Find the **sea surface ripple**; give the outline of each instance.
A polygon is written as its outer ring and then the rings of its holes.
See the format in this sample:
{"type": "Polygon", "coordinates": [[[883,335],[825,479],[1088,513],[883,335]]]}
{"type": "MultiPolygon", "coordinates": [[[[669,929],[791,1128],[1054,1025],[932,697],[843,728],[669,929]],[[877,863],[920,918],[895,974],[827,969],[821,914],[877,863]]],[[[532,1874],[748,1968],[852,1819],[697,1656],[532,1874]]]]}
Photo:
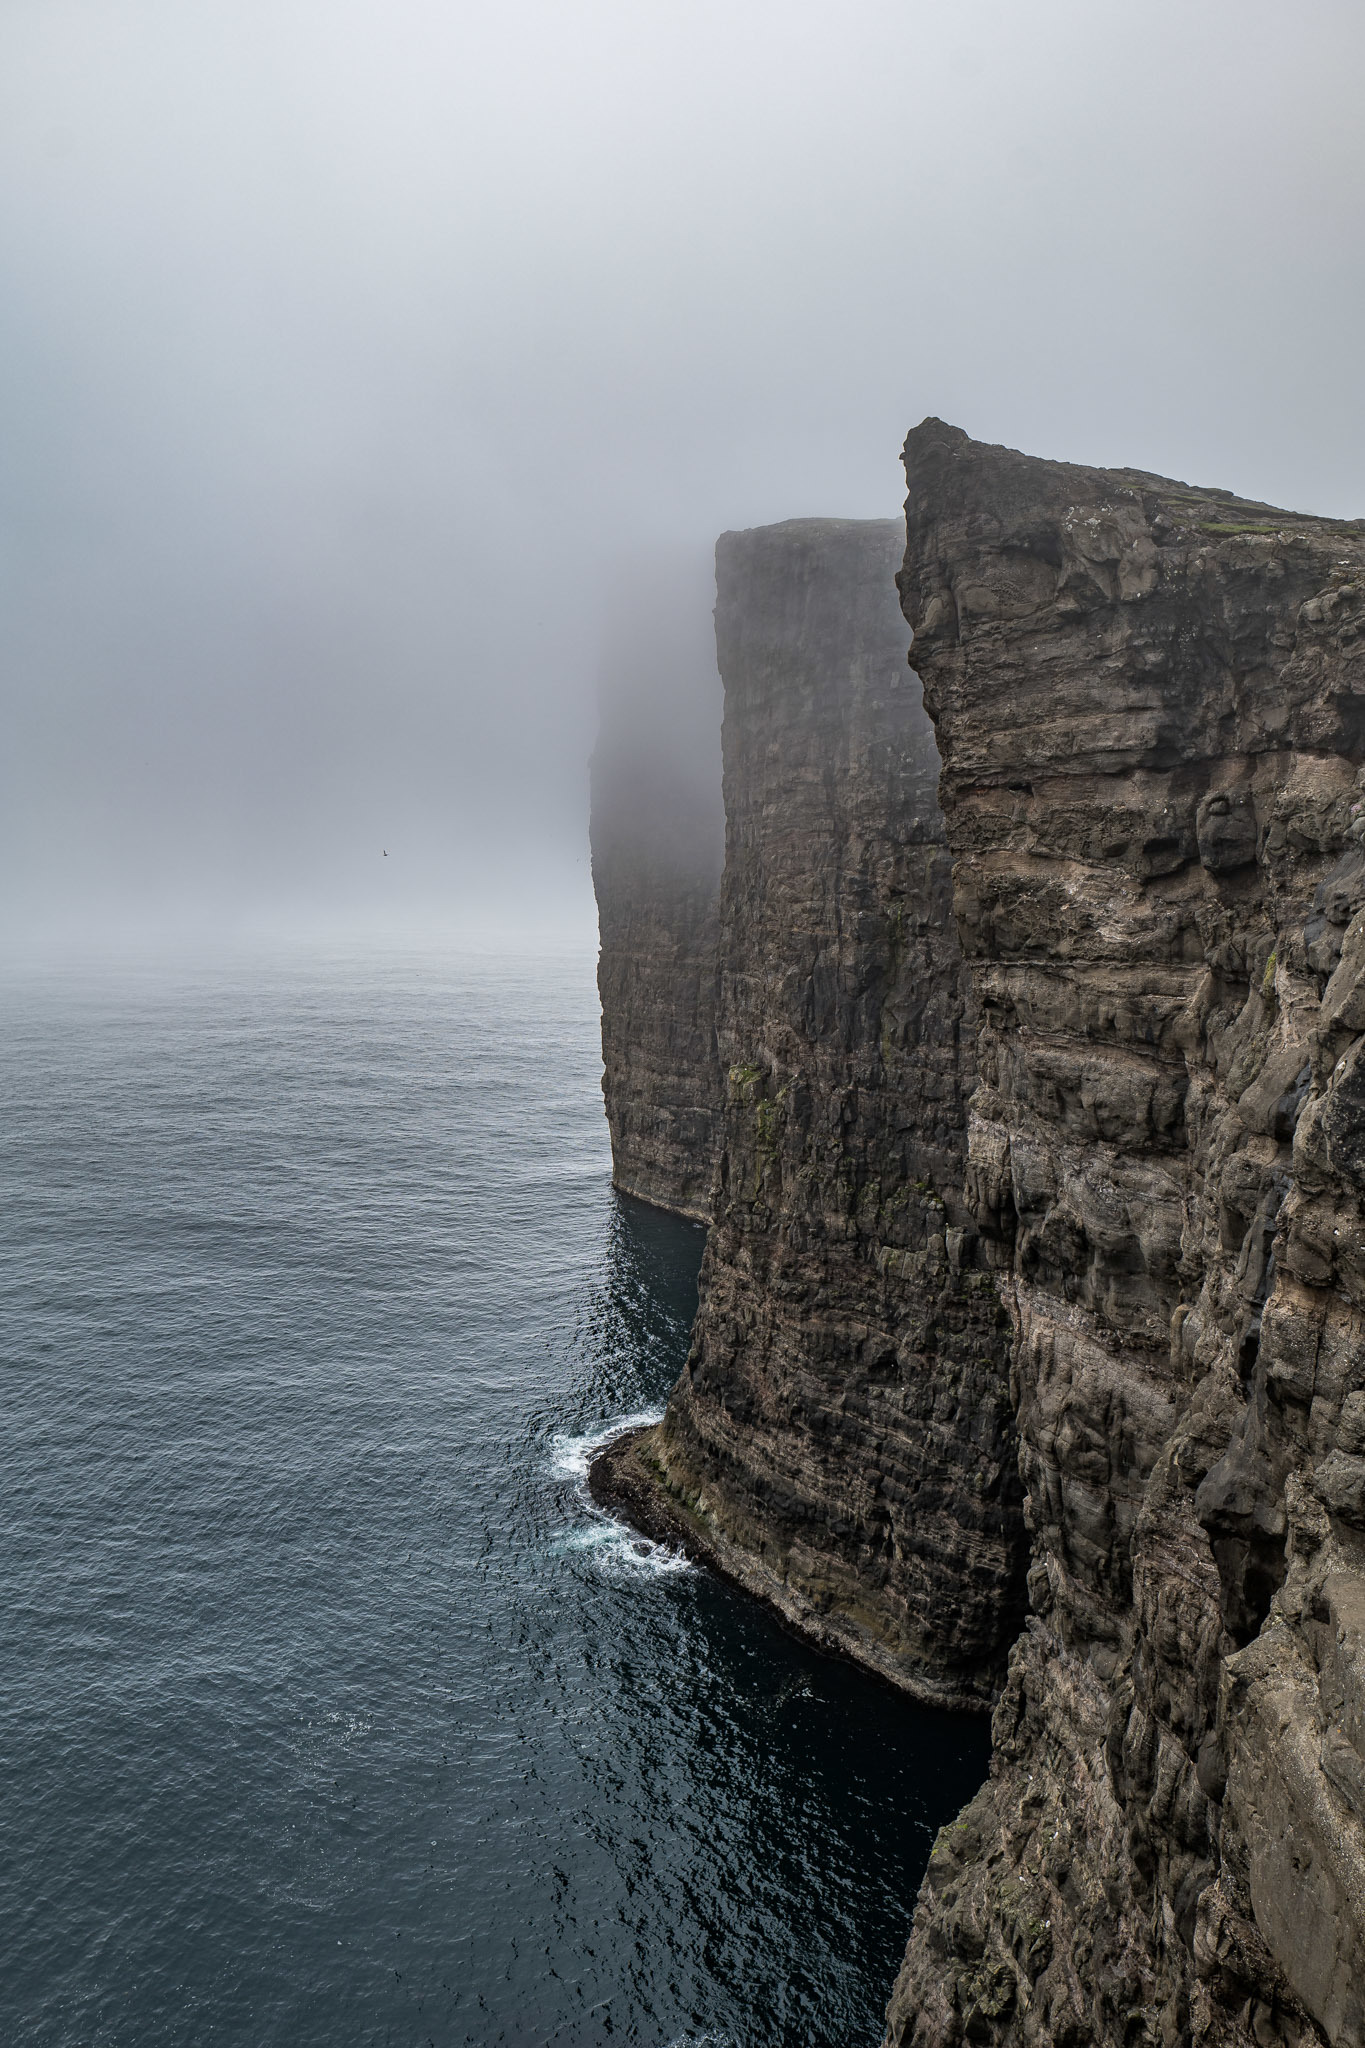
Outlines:
{"type": "Polygon", "coordinates": [[[592,963],[370,953],[10,976],[0,994],[0,1383],[2,1387],[0,2039],[33,2048],[58,2044],[581,2048],[603,2041],[743,2048],[874,2042],[932,1836],[984,1774],[983,1724],[924,1712],[791,1638],[758,1606],[597,1514],[583,1490],[587,1450],[623,1420],[658,1413],[686,1350],[702,1233],[610,1192],[592,963]]]}

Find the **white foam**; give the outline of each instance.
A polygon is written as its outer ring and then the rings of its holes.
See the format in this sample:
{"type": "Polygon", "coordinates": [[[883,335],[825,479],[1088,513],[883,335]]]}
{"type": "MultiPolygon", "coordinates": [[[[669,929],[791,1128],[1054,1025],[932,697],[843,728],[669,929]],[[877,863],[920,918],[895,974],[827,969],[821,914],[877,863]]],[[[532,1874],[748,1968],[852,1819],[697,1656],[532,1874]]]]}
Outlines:
{"type": "Polygon", "coordinates": [[[682,1552],[651,1541],[625,1525],[604,1515],[588,1529],[574,1532],[562,1547],[566,1550],[575,1550],[590,1554],[598,1569],[613,1578],[656,1578],[691,1572],[695,1568],[682,1552]]]}
{"type": "Polygon", "coordinates": [[[612,1420],[591,1433],[582,1435],[555,1434],[552,1438],[552,1471],[556,1477],[586,1481],[589,1465],[594,1454],[614,1438],[633,1429],[653,1426],[663,1419],[664,1409],[660,1407],[638,1411],[612,1420]]]}
{"type": "Polygon", "coordinates": [[[649,1540],[597,1506],[588,1495],[587,1476],[592,1457],[614,1438],[630,1430],[652,1426],[662,1420],[663,1408],[652,1408],[621,1416],[585,1435],[558,1433],[552,1437],[552,1473],[560,1479],[573,1481],[578,1505],[587,1520],[557,1537],[550,1546],[552,1556],[583,1552],[606,1574],[615,1578],[653,1578],[690,1572],[696,1568],[681,1551],[649,1540]]]}

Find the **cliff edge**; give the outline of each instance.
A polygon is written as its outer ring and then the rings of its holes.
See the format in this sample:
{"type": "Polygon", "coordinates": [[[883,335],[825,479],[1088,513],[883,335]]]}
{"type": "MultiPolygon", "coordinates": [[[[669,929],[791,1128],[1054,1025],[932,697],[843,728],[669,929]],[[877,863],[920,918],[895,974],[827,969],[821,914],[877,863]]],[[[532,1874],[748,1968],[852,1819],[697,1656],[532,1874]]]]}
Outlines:
{"type": "Polygon", "coordinates": [[[980,1018],[965,1191],[975,1229],[1000,1248],[1015,1336],[1013,1381],[1033,1557],[1030,1616],[995,1716],[992,1780],[936,1845],[889,2018],[888,2043],[1280,2043],[1365,2042],[1365,774],[1365,527],[1298,515],[1149,476],[1036,461],[927,420],[906,442],[908,544],[900,587],[943,763],[940,794],[955,871],[954,909],[980,1018]]]}

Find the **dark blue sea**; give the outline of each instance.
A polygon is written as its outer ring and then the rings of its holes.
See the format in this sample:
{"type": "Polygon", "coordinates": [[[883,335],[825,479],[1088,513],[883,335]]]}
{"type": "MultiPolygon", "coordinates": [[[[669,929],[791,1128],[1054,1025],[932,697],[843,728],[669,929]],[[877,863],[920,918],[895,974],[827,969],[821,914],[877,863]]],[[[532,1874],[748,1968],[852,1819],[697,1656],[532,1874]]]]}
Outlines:
{"type": "Polygon", "coordinates": [[[597,2044],[875,2044],[930,1841],[985,1772],[985,1725],[922,1712],[853,1670],[808,1651],[754,1603],[600,1517],[583,1491],[586,1451],[624,1419],[658,1412],[686,1350],[702,1233],[611,1193],[591,962],[374,954],[7,974],[0,996],[0,1798],[0,2041],[22,2048],[223,2044],[223,2048],[597,2044]]]}

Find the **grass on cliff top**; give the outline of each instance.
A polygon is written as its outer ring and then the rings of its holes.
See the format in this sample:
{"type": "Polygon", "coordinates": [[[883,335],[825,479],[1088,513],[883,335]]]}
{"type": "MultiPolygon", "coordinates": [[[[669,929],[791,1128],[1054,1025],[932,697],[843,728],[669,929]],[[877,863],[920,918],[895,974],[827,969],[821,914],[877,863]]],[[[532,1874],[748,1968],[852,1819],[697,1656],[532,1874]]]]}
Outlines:
{"type": "Polygon", "coordinates": [[[1289,530],[1283,525],[1207,521],[1199,523],[1199,530],[1211,535],[1224,536],[1247,534],[1274,535],[1289,530]]]}

